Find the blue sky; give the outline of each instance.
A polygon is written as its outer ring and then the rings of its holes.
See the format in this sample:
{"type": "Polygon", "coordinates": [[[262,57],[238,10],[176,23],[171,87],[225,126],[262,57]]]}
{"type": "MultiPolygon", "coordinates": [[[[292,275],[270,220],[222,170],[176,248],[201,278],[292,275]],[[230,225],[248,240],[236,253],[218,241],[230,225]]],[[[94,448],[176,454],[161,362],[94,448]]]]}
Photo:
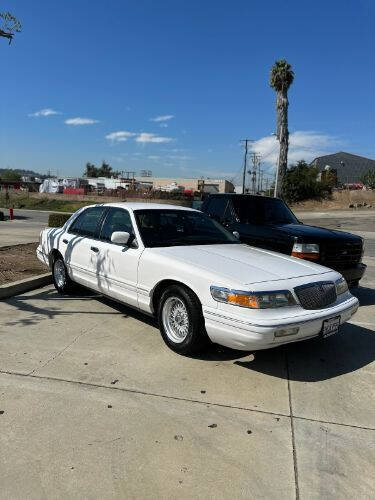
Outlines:
{"type": "Polygon", "coordinates": [[[0,11],[9,10],[22,21],[23,29],[10,46],[0,38],[1,82],[0,126],[0,168],[28,168],[44,173],[49,170],[60,175],[80,175],[87,161],[98,163],[105,160],[118,170],[137,171],[148,169],[158,176],[198,177],[202,176],[234,178],[241,168],[243,154],[238,140],[245,138],[256,139],[253,148],[263,155],[263,167],[271,171],[276,160],[277,144],[272,136],[275,126],[275,96],[268,83],[270,67],[276,59],[285,58],[291,63],[295,72],[295,81],[290,91],[289,125],[291,136],[291,160],[310,159],[318,154],[342,150],[375,158],[374,129],[374,42],[375,4],[370,0],[292,1],[132,0],[66,0],[0,0],[0,11]]]}

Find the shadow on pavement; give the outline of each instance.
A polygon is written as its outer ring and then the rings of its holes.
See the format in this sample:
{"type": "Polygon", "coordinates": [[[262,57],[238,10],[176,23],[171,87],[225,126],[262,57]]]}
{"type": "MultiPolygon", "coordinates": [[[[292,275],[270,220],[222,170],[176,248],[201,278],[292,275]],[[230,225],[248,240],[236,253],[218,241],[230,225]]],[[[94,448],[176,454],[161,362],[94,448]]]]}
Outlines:
{"type": "Polygon", "coordinates": [[[235,364],[244,368],[277,377],[287,378],[289,373],[289,380],[308,382],[315,382],[330,379],[348,373],[353,372],[375,361],[375,332],[361,326],[350,324],[344,324],[339,334],[325,339],[315,339],[304,341],[265,351],[254,352],[254,361],[235,361],[235,364]],[[285,372],[285,376],[275,369],[280,355],[284,356],[289,369],[285,372]]]}
{"type": "MultiPolygon", "coordinates": [[[[347,323],[343,325],[339,333],[324,340],[316,339],[294,343],[269,350],[251,352],[231,350],[217,345],[211,345],[206,352],[193,357],[204,361],[233,361],[234,364],[243,368],[275,377],[287,379],[289,374],[289,380],[309,382],[326,380],[347,373],[353,372],[375,361],[375,332],[361,326],[347,323]],[[247,360],[241,360],[247,356],[247,360]],[[287,369],[281,369],[282,365],[287,369]]],[[[121,315],[125,318],[132,317],[157,329],[157,323],[155,319],[115,301],[82,288],[78,289],[76,294],[68,296],[61,296],[52,288],[31,295],[17,296],[7,300],[7,304],[30,314],[26,317],[11,319],[10,313],[3,326],[28,326],[36,324],[45,319],[53,319],[59,316],[70,316],[78,314],[98,315],[98,319],[111,315],[121,315]],[[81,306],[74,307],[76,301],[90,301],[95,299],[112,308],[106,311],[88,310],[81,306]],[[62,302],[68,303],[70,307],[61,308],[62,302]],[[35,301],[42,301],[43,305],[36,305],[35,301]]],[[[361,288],[357,290],[364,295],[363,301],[367,300],[369,305],[374,297],[374,290],[361,288]]]]}
{"type": "Polygon", "coordinates": [[[361,306],[364,306],[375,305],[375,290],[371,288],[363,287],[362,286],[351,290],[352,294],[357,297],[359,301],[361,306]]]}

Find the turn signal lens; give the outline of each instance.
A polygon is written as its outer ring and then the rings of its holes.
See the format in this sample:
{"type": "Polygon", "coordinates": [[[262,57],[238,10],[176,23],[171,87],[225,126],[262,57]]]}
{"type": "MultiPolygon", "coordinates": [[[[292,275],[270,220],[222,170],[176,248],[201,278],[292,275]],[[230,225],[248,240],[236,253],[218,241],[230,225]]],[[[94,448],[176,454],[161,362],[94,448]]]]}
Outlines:
{"type": "Polygon", "coordinates": [[[288,328],[277,330],[275,332],[274,336],[277,337],[283,337],[291,335],[294,335],[298,333],[299,329],[300,328],[297,327],[293,328],[288,328]]]}
{"type": "Polygon", "coordinates": [[[302,243],[294,243],[291,255],[298,258],[307,259],[318,260],[319,258],[319,252],[320,254],[319,246],[318,244],[302,243]]]}
{"type": "Polygon", "coordinates": [[[229,293],[227,302],[233,304],[238,305],[242,307],[246,307],[258,309],[259,305],[258,301],[256,297],[251,295],[244,295],[229,293]]]}

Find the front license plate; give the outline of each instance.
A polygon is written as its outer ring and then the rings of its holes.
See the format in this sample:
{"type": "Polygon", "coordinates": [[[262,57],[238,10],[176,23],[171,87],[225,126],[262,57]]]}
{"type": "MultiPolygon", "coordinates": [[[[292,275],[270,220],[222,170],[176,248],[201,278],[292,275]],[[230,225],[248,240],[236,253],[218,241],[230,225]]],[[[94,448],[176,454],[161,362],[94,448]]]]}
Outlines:
{"type": "Polygon", "coordinates": [[[340,316],[336,316],[338,317],[331,318],[323,321],[322,333],[322,337],[325,338],[337,333],[339,331],[340,321],[340,316]]]}

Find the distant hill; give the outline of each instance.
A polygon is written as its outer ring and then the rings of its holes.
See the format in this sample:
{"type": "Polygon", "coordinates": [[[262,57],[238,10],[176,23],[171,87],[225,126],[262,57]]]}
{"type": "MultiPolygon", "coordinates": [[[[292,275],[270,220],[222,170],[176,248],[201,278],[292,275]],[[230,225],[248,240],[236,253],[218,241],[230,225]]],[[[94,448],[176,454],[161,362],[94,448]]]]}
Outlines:
{"type": "Polygon", "coordinates": [[[3,172],[10,171],[15,172],[21,175],[22,176],[29,176],[38,177],[42,179],[49,177],[44,174],[40,174],[31,170],[19,169],[1,169],[0,167],[0,177],[3,172]]]}

